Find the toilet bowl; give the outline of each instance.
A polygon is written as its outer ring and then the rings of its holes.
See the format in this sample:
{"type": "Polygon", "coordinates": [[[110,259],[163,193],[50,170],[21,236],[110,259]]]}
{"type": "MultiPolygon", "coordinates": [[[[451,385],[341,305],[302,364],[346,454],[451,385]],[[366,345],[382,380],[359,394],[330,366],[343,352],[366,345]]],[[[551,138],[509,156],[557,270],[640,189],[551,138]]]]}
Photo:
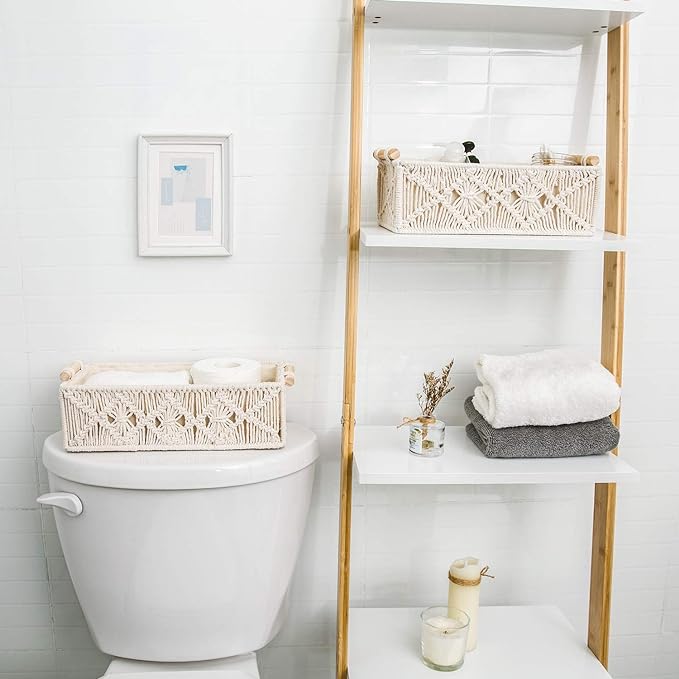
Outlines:
{"type": "Polygon", "coordinates": [[[38,499],[42,504],[55,506],[55,519],[66,563],[93,640],[100,650],[115,657],[105,676],[133,678],[151,673],[152,678],[203,679],[257,679],[255,653],[277,635],[285,615],[288,589],[301,543],[309,507],[318,448],[315,434],[299,425],[289,424],[286,447],[280,450],[135,452],[131,453],[65,453],[60,434],[51,435],[44,444],[43,461],[48,471],[50,493],[38,499]]]}

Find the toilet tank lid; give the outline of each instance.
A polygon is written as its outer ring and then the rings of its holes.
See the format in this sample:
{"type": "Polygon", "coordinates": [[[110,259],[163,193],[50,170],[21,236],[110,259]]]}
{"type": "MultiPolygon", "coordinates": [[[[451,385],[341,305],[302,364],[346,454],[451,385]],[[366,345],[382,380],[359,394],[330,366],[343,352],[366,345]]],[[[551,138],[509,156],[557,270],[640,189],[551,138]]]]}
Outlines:
{"type": "Polygon", "coordinates": [[[71,453],[64,451],[62,432],[48,436],[43,447],[43,464],[53,474],[64,479],[88,485],[117,488],[158,490],[215,488],[251,484],[278,478],[294,473],[312,464],[319,457],[317,437],[312,431],[300,425],[288,423],[286,447],[276,450],[197,451],[162,451],[71,453]]]}

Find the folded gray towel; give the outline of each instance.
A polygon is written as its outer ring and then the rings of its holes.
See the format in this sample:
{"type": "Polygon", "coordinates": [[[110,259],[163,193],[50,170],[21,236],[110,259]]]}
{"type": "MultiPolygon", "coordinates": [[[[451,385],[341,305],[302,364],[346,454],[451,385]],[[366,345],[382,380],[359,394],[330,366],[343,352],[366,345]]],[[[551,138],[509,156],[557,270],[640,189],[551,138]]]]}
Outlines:
{"type": "Polygon", "coordinates": [[[541,458],[586,456],[606,453],[617,447],[619,440],[619,431],[608,417],[596,421],[555,426],[523,426],[497,429],[490,426],[473,406],[472,397],[468,397],[464,403],[465,410],[471,422],[466,428],[467,435],[485,456],[493,458],[541,458]]]}

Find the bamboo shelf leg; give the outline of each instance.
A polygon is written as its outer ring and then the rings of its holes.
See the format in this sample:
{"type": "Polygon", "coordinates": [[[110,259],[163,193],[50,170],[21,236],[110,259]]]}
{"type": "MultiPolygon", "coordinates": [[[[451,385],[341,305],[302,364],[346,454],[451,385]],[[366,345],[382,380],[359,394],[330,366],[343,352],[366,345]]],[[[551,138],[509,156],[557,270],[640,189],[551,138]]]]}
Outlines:
{"type": "Polygon", "coordinates": [[[352,491],[353,449],[355,418],[355,394],[358,288],[360,232],[361,191],[361,167],[363,106],[365,0],[353,0],[353,32],[351,94],[351,137],[349,179],[348,244],[347,255],[345,314],[344,375],[340,477],[339,537],[336,668],[337,679],[346,679],[348,675],[348,633],[352,491]]]}
{"type": "MultiPolygon", "coordinates": [[[[629,26],[625,25],[608,34],[607,124],[605,228],[608,232],[625,235],[627,228],[628,115],[628,94],[629,26]]],[[[595,484],[590,591],[588,646],[604,666],[608,665],[616,494],[616,484],[595,484]]],[[[620,384],[622,380],[622,365],[625,277],[625,253],[605,252],[604,258],[601,354],[602,363],[614,374],[620,384]]],[[[613,416],[614,424],[619,425],[620,411],[613,416]]]]}

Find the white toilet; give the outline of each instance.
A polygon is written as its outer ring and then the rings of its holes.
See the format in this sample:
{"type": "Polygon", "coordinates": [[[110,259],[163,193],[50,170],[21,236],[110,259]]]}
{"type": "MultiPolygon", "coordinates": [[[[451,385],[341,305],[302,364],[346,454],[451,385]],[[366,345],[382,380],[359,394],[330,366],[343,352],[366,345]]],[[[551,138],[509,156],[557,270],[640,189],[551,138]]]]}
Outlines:
{"type": "Polygon", "coordinates": [[[45,443],[42,457],[49,474],[50,493],[38,499],[42,504],[55,506],[56,523],[68,569],[94,641],[102,651],[115,657],[104,676],[131,679],[258,679],[255,651],[266,645],[278,632],[285,615],[288,588],[301,544],[310,501],[318,448],[315,434],[299,425],[289,424],[286,448],[272,451],[89,453],[65,453],[60,433],[50,436],[45,443]]]}

